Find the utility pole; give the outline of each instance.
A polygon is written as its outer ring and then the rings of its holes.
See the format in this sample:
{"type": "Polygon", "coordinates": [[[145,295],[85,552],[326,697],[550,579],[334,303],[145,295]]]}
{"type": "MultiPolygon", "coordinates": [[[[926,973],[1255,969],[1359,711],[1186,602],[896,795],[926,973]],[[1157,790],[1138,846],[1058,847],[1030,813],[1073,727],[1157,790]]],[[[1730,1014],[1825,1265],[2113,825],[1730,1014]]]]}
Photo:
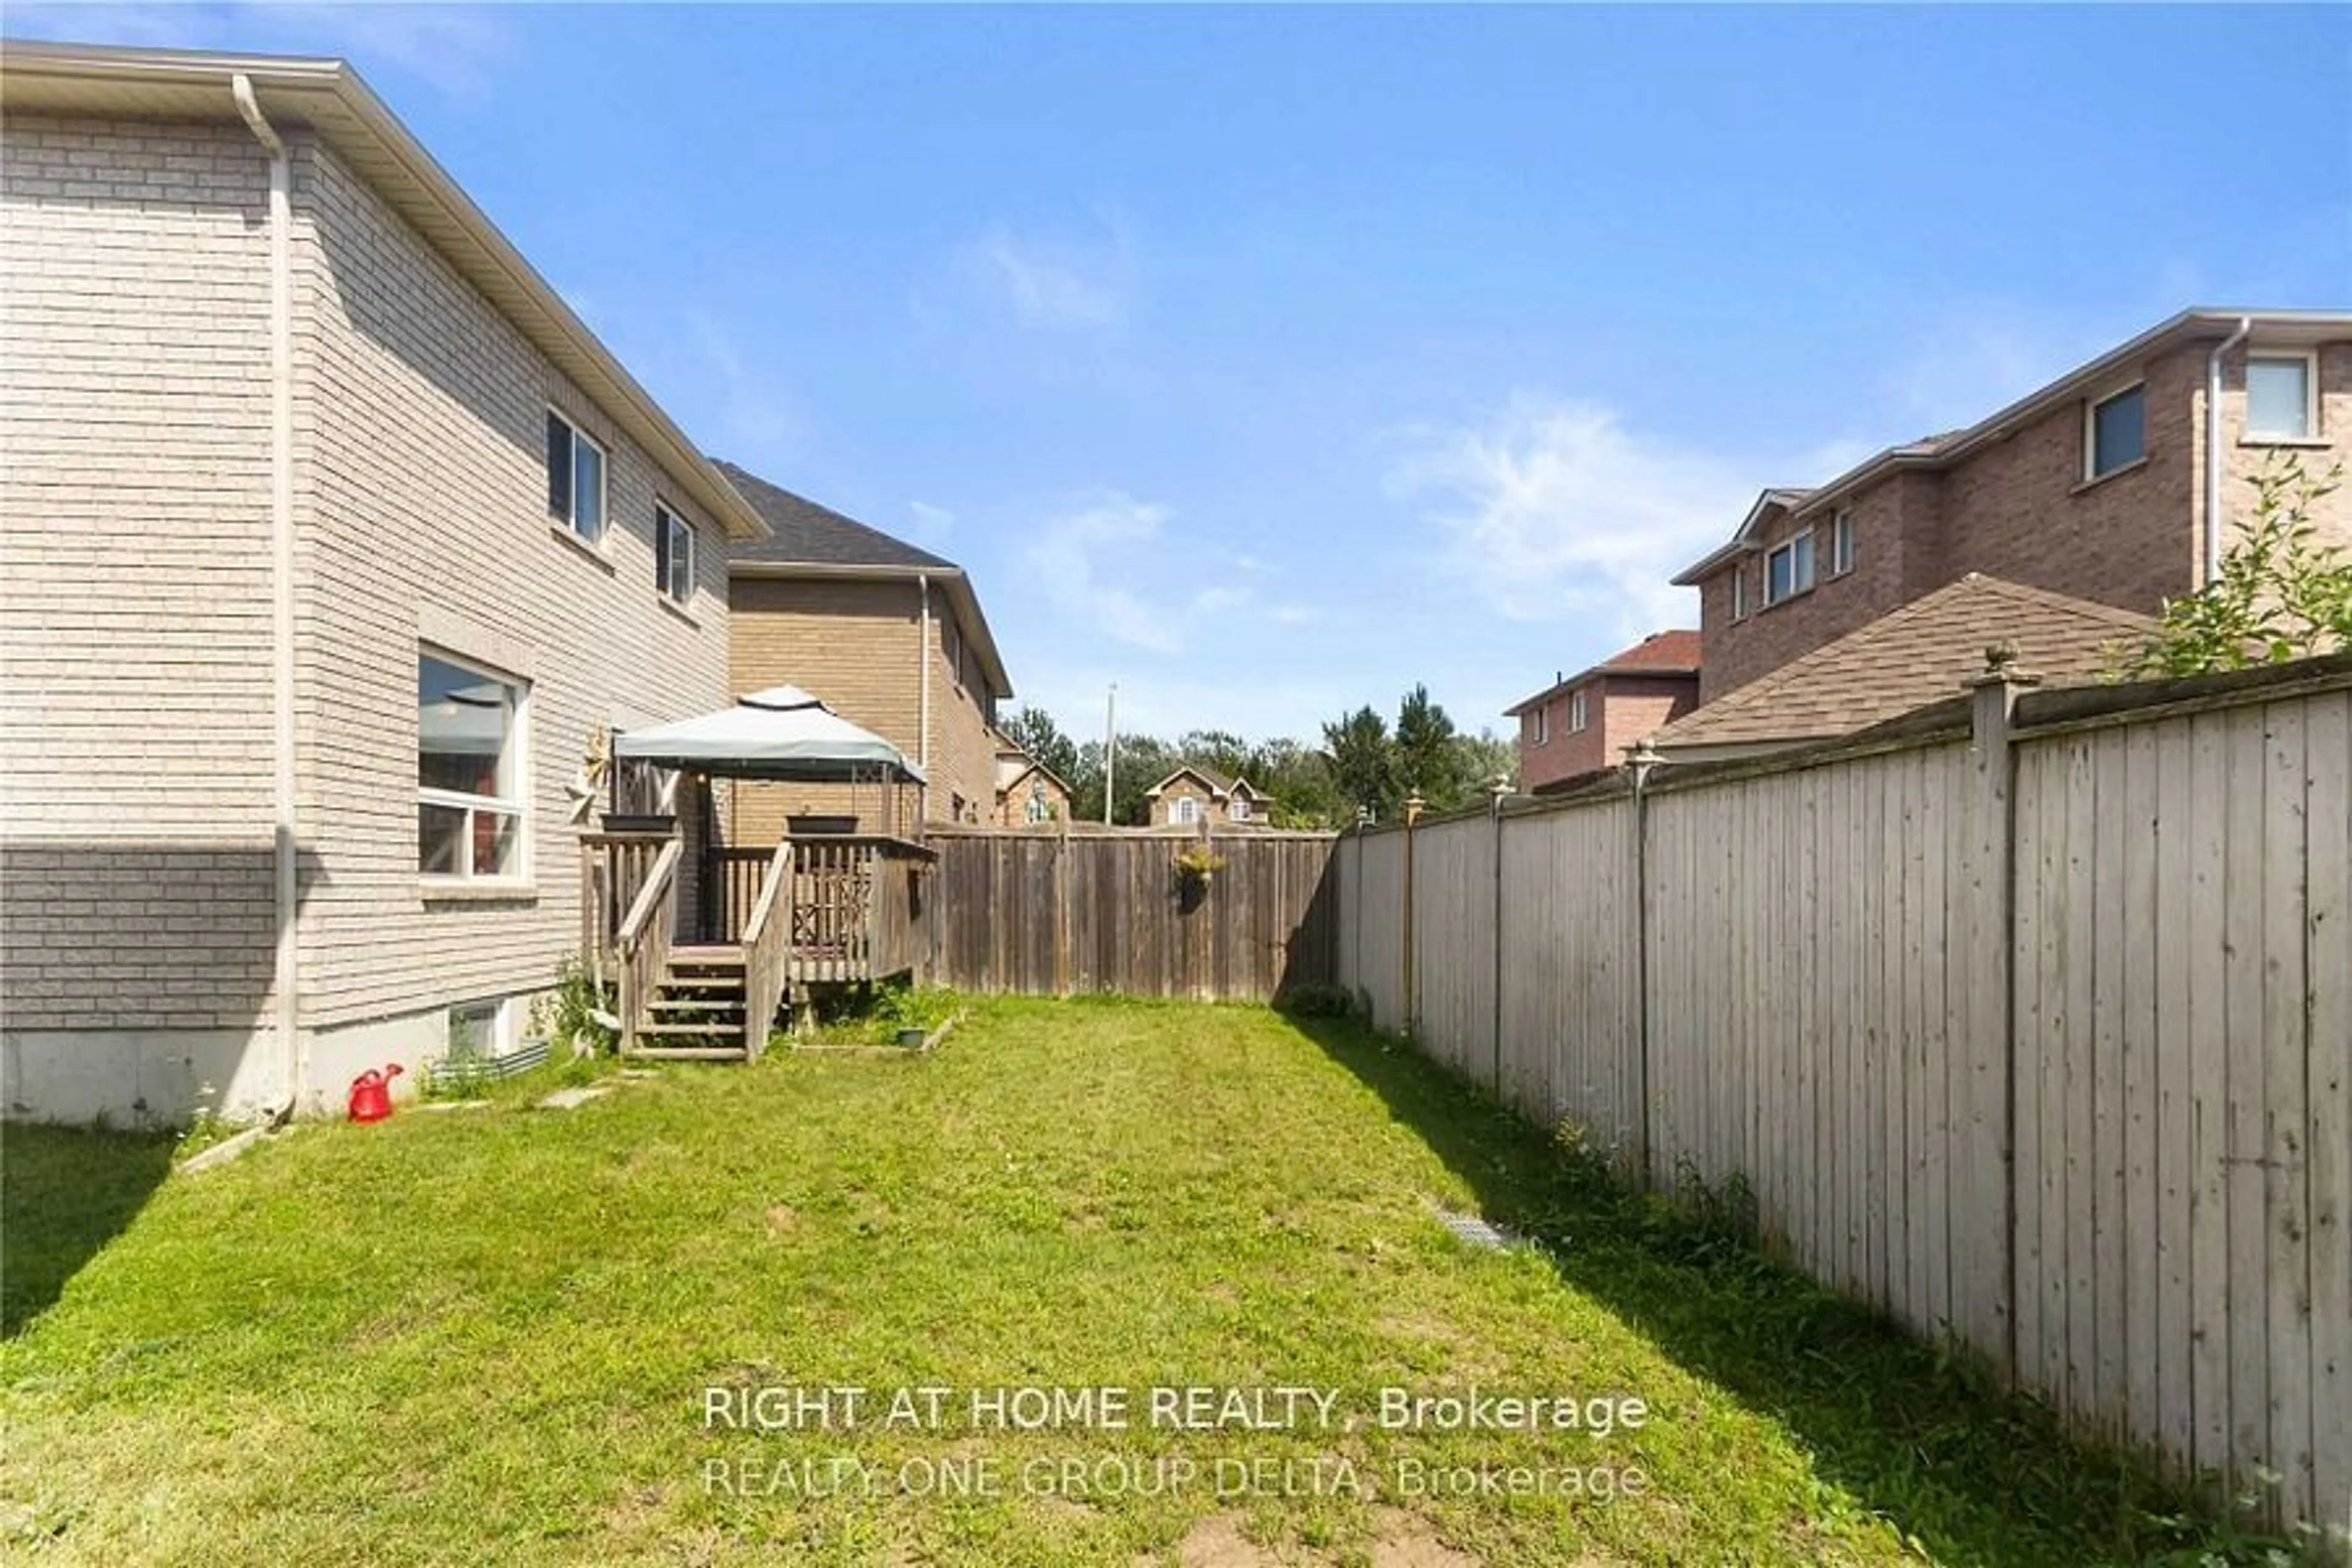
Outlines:
{"type": "Polygon", "coordinates": [[[1114,790],[1116,740],[1116,703],[1117,683],[1111,682],[1108,692],[1104,763],[1104,825],[1112,826],[1114,819],[1114,790]]]}

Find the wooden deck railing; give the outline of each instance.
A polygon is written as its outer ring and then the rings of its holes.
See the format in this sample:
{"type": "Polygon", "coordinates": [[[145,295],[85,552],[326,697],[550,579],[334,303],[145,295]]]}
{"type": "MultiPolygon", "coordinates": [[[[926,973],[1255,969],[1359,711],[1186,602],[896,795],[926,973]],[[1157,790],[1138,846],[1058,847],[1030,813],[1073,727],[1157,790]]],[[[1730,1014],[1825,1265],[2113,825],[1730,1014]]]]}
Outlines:
{"type": "Polygon", "coordinates": [[[768,1031],[787,988],[791,972],[793,921],[788,903],[793,880],[794,846],[789,838],[779,843],[768,859],[764,879],[743,926],[742,940],[745,965],[744,1042],[748,1059],[757,1060],[763,1051],[768,1031]]]}
{"type": "Polygon", "coordinates": [[[634,1052],[639,1035],[651,1021],[651,1005],[667,966],[676,921],[677,871],[684,850],[677,840],[668,840],[656,857],[614,938],[614,960],[618,973],[618,1010],[622,1024],[622,1055],[634,1052]]]}
{"type": "Polygon", "coordinates": [[[752,913],[762,893],[774,852],[772,847],[718,847],[704,850],[699,931],[700,939],[709,942],[734,942],[745,941],[752,913]]]}
{"type": "Polygon", "coordinates": [[[797,840],[793,883],[793,975],[805,982],[859,982],[887,977],[916,968],[924,946],[919,879],[937,855],[922,846],[887,837],[845,836],[797,840]]]}
{"type": "Polygon", "coordinates": [[[675,842],[670,835],[659,833],[598,833],[581,834],[581,952],[594,963],[612,952],[623,924],[665,846],[675,842]]]}

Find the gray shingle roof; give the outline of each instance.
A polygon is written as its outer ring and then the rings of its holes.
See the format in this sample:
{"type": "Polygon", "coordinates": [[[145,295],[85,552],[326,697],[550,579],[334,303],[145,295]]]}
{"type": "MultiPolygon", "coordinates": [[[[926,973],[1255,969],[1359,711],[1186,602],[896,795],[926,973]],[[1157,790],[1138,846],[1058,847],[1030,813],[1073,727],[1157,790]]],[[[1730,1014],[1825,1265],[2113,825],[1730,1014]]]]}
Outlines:
{"type": "Polygon", "coordinates": [[[739,546],[730,552],[734,561],[844,566],[883,566],[951,569],[953,563],[761,479],[726,460],[713,459],[717,468],[771,527],[772,538],[766,542],[739,546]]]}

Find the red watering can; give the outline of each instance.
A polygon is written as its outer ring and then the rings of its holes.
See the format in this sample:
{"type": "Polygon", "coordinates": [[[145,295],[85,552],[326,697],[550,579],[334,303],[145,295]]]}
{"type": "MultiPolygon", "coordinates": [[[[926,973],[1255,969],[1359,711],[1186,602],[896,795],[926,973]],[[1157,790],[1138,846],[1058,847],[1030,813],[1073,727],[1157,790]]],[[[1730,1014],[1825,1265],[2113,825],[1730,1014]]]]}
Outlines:
{"type": "Polygon", "coordinates": [[[404,1071],[397,1062],[389,1064],[382,1072],[369,1068],[354,1079],[349,1093],[348,1112],[350,1121],[364,1123],[382,1121],[392,1113],[389,1088],[391,1079],[404,1071]]]}

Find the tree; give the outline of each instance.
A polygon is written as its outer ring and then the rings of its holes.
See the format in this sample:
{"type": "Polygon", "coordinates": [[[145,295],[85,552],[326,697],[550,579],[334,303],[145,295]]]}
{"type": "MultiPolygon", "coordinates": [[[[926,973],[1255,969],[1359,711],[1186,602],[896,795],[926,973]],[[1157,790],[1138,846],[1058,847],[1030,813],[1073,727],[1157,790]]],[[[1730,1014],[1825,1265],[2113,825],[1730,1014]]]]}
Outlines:
{"type": "Polygon", "coordinates": [[[1368,705],[1324,726],[1325,759],[1336,794],[1346,811],[1369,813],[1376,820],[1386,820],[1398,815],[1404,792],[1399,786],[1395,757],[1385,721],[1368,705]]]}
{"type": "Polygon", "coordinates": [[[2256,493],[2251,516],[2240,521],[2238,537],[2221,557],[2214,579],[2196,594],[2164,603],[2156,630],[2116,661],[2126,677],[2180,676],[2279,663],[2352,647],[2352,559],[2319,541],[2310,519],[2315,504],[2339,487],[2344,468],[2339,461],[2319,479],[2306,474],[2299,458],[2271,455],[2248,481],[2256,493]]]}
{"type": "Polygon", "coordinates": [[[1454,725],[1444,708],[1431,699],[1424,684],[1416,684],[1401,702],[1395,733],[1395,772],[1398,782],[1408,795],[1418,793],[1432,811],[1450,811],[1465,804],[1471,792],[1454,725]]]}
{"type": "MultiPolygon", "coordinates": [[[[1118,740],[1114,784],[1115,796],[1113,819],[1118,825],[1139,826],[1149,821],[1145,792],[1173,770],[1177,763],[1172,749],[1156,737],[1121,733],[1118,740]]],[[[1103,818],[1103,744],[1092,740],[1078,748],[1077,776],[1070,779],[1074,793],[1073,814],[1078,820],[1100,822],[1103,818]]]]}
{"type": "Polygon", "coordinates": [[[1002,721],[998,726],[1004,735],[1075,790],[1079,784],[1079,748],[1059,727],[1048,712],[1039,708],[1024,706],[1002,721]]]}

